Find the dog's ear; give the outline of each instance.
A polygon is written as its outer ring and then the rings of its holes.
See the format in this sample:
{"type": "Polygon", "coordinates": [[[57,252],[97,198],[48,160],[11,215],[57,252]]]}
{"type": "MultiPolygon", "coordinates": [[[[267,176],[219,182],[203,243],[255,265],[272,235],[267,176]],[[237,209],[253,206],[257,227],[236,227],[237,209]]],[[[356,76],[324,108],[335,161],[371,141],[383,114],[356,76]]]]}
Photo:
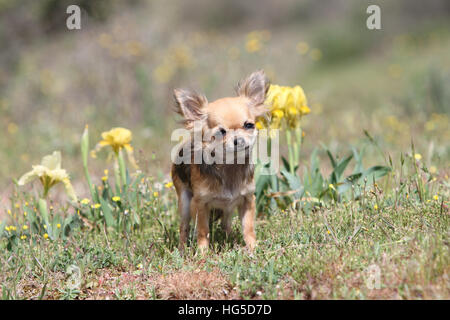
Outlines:
{"type": "Polygon", "coordinates": [[[268,90],[270,85],[270,83],[263,70],[258,71],[254,72],[244,79],[239,82],[236,89],[238,96],[244,96],[250,99],[255,106],[258,105],[263,104],[268,90]]]}
{"type": "Polygon", "coordinates": [[[174,89],[174,96],[176,104],[175,111],[184,117],[184,123],[187,128],[192,128],[194,121],[202,121],[206,120],[207,114],[205,110],[205,106],[209,103],[208,102],[205,96],[197,93],[194,91],[183,89],[174,89]]]}

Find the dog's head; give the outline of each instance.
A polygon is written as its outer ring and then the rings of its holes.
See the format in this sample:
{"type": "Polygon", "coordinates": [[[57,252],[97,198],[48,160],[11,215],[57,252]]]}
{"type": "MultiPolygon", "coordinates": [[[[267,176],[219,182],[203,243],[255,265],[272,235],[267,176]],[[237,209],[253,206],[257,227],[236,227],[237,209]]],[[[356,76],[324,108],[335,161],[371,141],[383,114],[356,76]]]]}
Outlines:
{"type": "Polygon", "coordinates": [[[184,117],[184,123],[187,129],[191,129],[195,127],[202,129],[203,139],[203,146],[207,148],[209,145],[221,143],[226,152],[233,152],[251,149],[256,140],[257,131],[255,127],[256,118],[267,112],[267,108],[264,104],[267,91],[269,87],[269,81],[263,71],[257,71],[239,82],[236,88],[237,96],[224,98],[209,103],[204,95],[189,90],[177,89],[174,92],[176,103],[176,111],[184,117]]]}

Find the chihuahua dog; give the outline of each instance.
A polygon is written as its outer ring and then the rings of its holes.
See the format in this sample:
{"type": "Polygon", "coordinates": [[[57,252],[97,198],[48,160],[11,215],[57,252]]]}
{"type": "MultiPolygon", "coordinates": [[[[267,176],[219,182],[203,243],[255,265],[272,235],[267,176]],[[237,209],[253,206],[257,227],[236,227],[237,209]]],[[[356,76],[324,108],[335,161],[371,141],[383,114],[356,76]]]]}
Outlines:
{"type": "Polygon", "coordinates": [[[256,118],[263,115],[268,111],[264,103],[269,84],[267,77],[263,71],[257,71],[238,83],[236,88],[237,96],[219,99],[213,102],[208,102],[205,96],[189,90],[179,89],[174,90],[176,110],[184,119],[184,126],[191,131],[189,140],[177,154],[188,161],[175,162],[172,166],[172,177],[178,198],[178,207],[181,220],[179,249],[183,252],[189,233],[189,226],[191,218],[195,223],[197,230],[197,241],[199,250],[203,250],[209,248],[209,221],[212,213],[217,213],[221,220],[221,225],[227,235],[231,233],[231,220],[233,212],[237,207],[241,222],[244,240],[248,249],[253,250],[256,244],[256,238],[254,225],[255,213],[255,202],[254,165],[250,161],[251,151],[256,140],[257,132],[255,125],[256,118]],[[201,140],[197,147],[191,142],[196,126],[202,134],[201,140]],[[200,161],[195,161],[194,152],[201,150],[200,161]]]}

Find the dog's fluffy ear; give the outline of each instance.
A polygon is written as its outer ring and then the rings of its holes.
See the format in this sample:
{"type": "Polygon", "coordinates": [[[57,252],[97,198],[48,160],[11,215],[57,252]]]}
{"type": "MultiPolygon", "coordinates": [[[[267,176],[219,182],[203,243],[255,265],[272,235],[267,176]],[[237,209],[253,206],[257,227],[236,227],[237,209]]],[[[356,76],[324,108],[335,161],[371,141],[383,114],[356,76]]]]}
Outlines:
{"type": "Polygon", "coordinates": [[[184,117],[184,123],[187,128],[192,128],[194,121],[203,121],[207,118],[207,114],[204,107],[208,104],[208,102],[205,96],[197,93],[194,91],[183,89],[174,89],[174,95],[176,106],[175,111],[184,117]]]}
{"type": "Polygon", "coordinates": [[[248,98],[256,105],[263,104],[268,90],[270,85],[270,83],[263,70],[258,71],[254,72],[244,79],[239,82],[236,89],[238,96],[244,96],[248,98]]]}

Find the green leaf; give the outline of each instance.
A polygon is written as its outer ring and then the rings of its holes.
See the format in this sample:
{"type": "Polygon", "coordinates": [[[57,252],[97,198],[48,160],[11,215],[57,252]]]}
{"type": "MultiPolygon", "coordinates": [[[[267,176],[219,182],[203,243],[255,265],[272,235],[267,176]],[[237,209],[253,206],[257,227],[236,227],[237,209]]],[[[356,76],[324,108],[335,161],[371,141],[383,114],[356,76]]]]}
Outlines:
{"type": "Polygon", "coordinates": [[[353,157],[353,153],[346,158],[340,161],[335,167],[331,175],[331,182],[334,184],[340,182],[340,179],[344,171],[353,157]]]}
{"type": "Polygon", "coordinates": [[[333,169],[336,168],[336,161],[329,149],[326,149],[326,152],[329,158],[332,165],[333,169]]]}
{"type": "Polygon", "coordinates": [[[298,199],[302,197],[304,193],[304,189],[301,182],[300,178],[296,175],[294,175],[289,172],[285,170],[281,170],[281,174],[285,177],[288,183],[290,190],[299,190],[293,195],[298,199]]]}
{"type": "Polygon", "coordinates": [[[102,198],[99,198],[103,214],[107,227],[114,227],[116,224],[112,214],[111,209],[106,201],[102,198]]]}

